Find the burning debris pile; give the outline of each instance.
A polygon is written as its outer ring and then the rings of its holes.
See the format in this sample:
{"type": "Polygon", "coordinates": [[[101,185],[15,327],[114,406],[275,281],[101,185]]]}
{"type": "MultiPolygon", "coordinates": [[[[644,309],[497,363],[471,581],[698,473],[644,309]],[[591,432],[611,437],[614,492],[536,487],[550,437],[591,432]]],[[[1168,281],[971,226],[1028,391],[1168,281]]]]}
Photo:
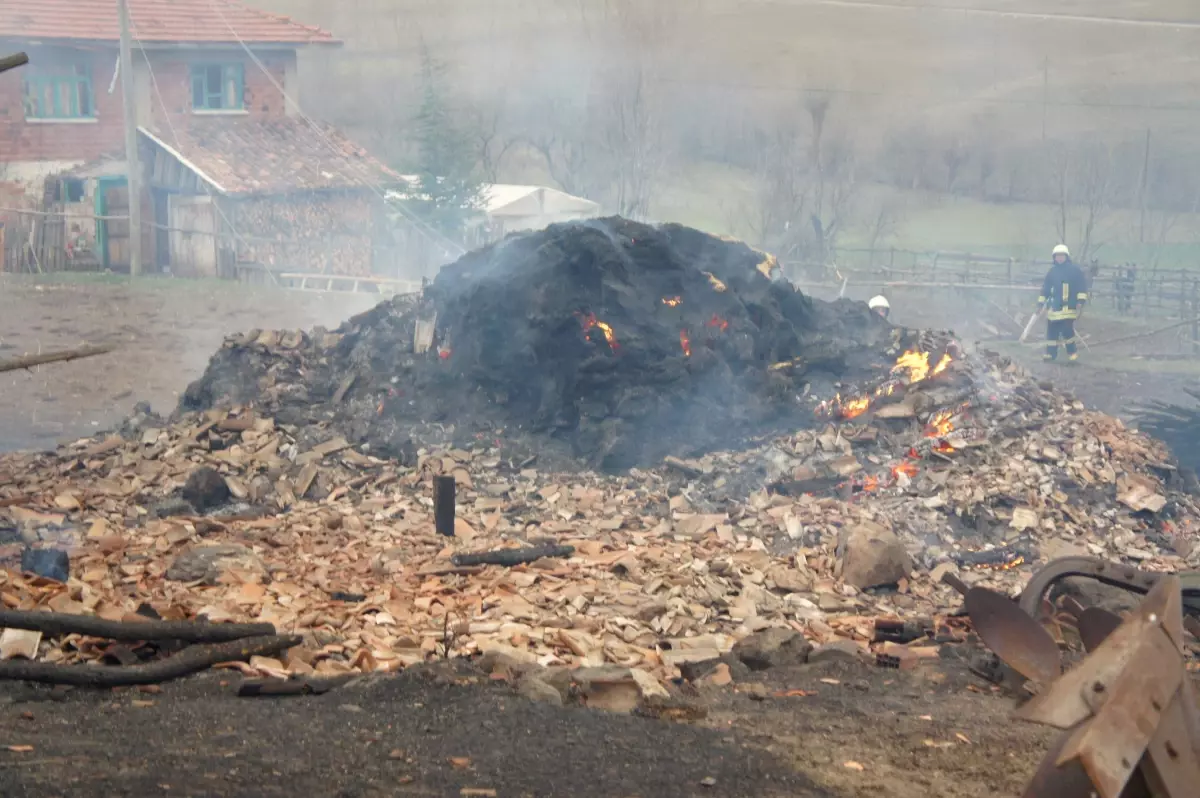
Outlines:
{"type": "Polygon", "coordinates": [[[232,338],[182,400],[183,410],[249,402],[293,423],[331,420],[352,442],[369,442],[374,453],[400,456],[424,426],[453,427],[461,442],[475,435],[512,440],[527,436],[545,463],[556,446],[565,454],[610,472],[741,444],[747,439],[811,425],[817,398],[835,396],[838,384],[877,373],[886,347],[895,343],[891,328],[858,302],[820,303],[769,277],[775,260],[746,246],[676,225],[653,227],[615,218],[514,235],[445,267],[416,303],[406,297],[382,304],[331,333],[256,334],[232,338]]]}
{"type": "MultiPolygon", "coordinates": [[[[284,656],[257,658],[241,669],[260,676],[395,669],[432,657],[492,654],[524,666],[615,667],[646,693],[695,664],[737,654],[739,641],[761,634],[794,641],[798,658],[813,644],[840,647],[875,662],[912,662],[881,630],[913,623],[922,657],[964,636],[955,615],[964,584],[1011,590],[1038,560],[1076,552],[1134,563],[1147,570],[1182,570],[1200,558],[1194,542],[1199,513],[1163,446],[1031,379],[1009,360],[963,350],[944,336],[888,328],[858,305],[818,303],[766,278],[760,253],[679,227],[652,228],[612,219],[599,226],[559,226],[476,252],[446,270],[417,303],[386,302],[333,332],[258,332],[229,340],[182,404],[203,409],[165,421],[143,413],[110,438],[80,441],[53,454],[0,457],[0,544],[0,604],[120,619],[146,611],[166,620],[267,621],[304,639],[284,656]],[[17,572],[25,545],[71,550],[67,582],[17,572]],[[436,477],[453,478],[459,499],[452,537],[436,535],[431,487],[436,477]],[[517,547],[554,552],[532,563],[478,564],[467,556],[517,547]],[[553,445],[621,474],[557,469],[553,445]],[[513,455],[523,439],[539,456],[513,455]]],[[[118,656],[93,638],[72,634],[40,648],[39,656],[62,663],[118,656]]]]}

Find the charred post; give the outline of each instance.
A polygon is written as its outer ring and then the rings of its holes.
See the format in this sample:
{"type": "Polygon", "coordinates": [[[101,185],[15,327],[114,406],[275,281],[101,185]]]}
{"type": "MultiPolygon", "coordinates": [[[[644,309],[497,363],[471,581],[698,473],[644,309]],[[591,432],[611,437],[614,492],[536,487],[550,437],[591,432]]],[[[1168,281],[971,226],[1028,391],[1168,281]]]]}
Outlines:
{"type": "Polygon", "coordinates": [[[451,537],[455,535],[455,515],[456,485],[454,476],[434,476],[434,504],[435,526],[436,532],[440,535],[451,537]]]}

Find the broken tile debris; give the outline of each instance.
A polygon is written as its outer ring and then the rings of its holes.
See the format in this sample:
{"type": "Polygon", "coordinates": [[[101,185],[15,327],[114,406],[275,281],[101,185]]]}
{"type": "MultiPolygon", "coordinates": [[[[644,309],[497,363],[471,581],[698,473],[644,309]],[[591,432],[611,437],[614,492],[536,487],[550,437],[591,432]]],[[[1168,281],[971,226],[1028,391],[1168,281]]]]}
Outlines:
{"type": "MultiPolygon", "coordinates": [[[[87,439],[47,453],[0,456],[0,519],[39,549],[69,552],[71,569],[64,582],[20,570],[21,545],[0,548],[0,600],[6,608],[82,613],[120,621],[146,604],[164,619],[270,622],[305,639],[282,658],[240,664],[239,671],[256,676],[392,671],[435,658],[486,656],[528,696],[550,702],[580,688],[587,704],[627,710],[656,696],[660,713],[671,714],[653,686],[679,677],[681,668],[733,655],[750,665],[861,656],[889,667],[912,668],[937,648],[928,636],[904,644],[875,642],[874,619],[920,620],[935,631],[962,603],[941,577],[957,572],[966,583],[1015,592],[1038,558],[1068,548],[1158,571],[1196,566],[1196,504],[1176,485],[1164,446],[1033,381],[999,355],[973,354],[905,394],[914,415],[868,412],[776,438],[741,452],[716,452],[622,475],[541,472],[534,464],[513,467],[497,454],[498,441],[420,446],[411,461],[381,459],[336,435],[287,425],[242,408],[187,414],[122,438],[87,439]],[[508,566],[455,566],[453,555],[548,544],[573,547],[569,556],[508,566]],[[432,481],[453,474],[458,486],[456,535],[448,539],[434,533],[432,481]],[[196,484],[198,473],[224,504],[170,516],[151,511],[196,484]],[[560,690],[545,674],[556,669],[582,669],[560,690]]],[[[105,642],[75,635],[33,643],[38,659],[62,663],[98,660],[105,642]]],[[[10,636],[7,656],[29,656],[30,639],[10,636]]],[[[737,679],[726,661],[713,680],[737,679]]]]}

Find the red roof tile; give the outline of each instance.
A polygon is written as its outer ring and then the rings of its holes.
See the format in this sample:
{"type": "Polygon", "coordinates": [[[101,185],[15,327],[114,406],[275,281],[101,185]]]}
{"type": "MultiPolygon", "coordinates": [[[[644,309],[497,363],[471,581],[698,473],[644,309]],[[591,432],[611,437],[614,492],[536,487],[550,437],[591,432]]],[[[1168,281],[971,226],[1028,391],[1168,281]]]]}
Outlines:
{"type": "MultiPolygon", "coordinates": [[[[319,28],[300,24],[284,17],[252,9],[231,0],[128,0],[134,37],[148,43],[236,43],[239,37],[247,43],[308,44],[337,42],[330,33],[319,28]]],[[[0,37],[24,39],[55,39],[119,41],[117,0],[1,0],[0,5],[0,37]]]]}
{"type": "Polygon", "coordinates": [[[149,134],[153,140],[180,155],[194,169],[215,183],[227,194],[274,194],[310,190],[380,187],[401,182],[400,176],[333,127],[316,122],[324,138],[300,117],[267,120],[196,119],[183,126],[176,122],[174,134],[155,130],[149,134]]]}

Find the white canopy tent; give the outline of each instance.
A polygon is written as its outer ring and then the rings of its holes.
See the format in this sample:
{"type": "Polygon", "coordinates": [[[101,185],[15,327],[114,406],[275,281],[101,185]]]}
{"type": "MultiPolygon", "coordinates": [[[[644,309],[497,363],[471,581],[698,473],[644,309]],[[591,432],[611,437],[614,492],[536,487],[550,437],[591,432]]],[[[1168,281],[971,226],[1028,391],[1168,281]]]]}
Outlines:
{"type": "Polygon", "coordinates": [[[483,187],[486,215],[493,234],[500,235],[519,230],[540,229],[554,223],[595,217],[601,213],[601,207],[599,203],[552,188],[535,186],[503,184],[488,184],[483,187]]]}

